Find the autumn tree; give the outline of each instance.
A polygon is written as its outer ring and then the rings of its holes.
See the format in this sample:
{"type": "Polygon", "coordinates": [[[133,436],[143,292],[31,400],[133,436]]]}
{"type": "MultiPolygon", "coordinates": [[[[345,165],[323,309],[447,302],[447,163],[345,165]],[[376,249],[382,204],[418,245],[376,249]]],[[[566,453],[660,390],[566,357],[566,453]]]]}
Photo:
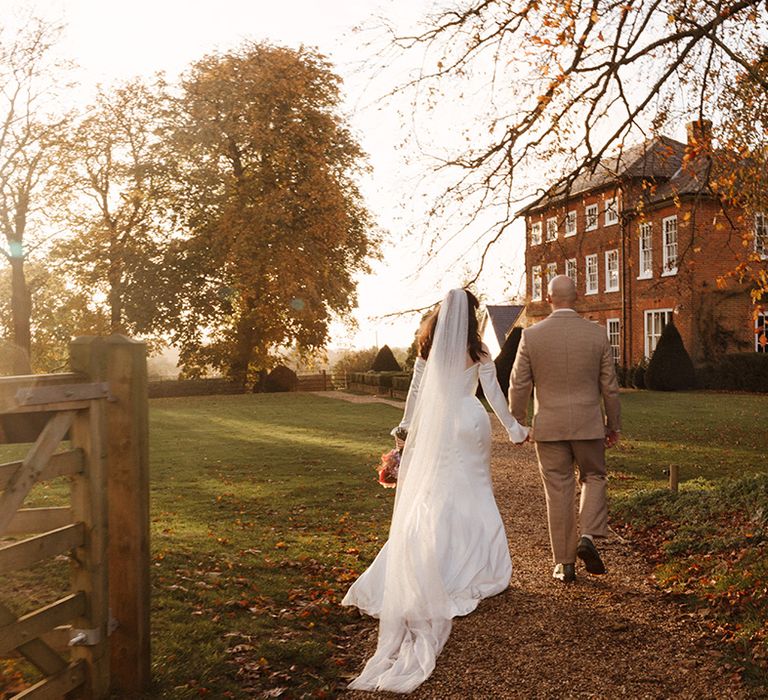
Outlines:
{"type": "MultiPolygon", "coordinates": [[[[755,131],[748,112],[741,112],[739,101],[720,100],[726,89],[740,80],[742,93],[762,96],[758,103],[765,105],[766,75],[754,67],[765,50],[768,8],[763,0],[643,0],[626,4],[605,0],[463,0],[439,7],[412,33],[391,28],[391,39],[376,59],[394,63],[404,54],[418,52],[418,71],[393,92],[412,94],[412,108],[417,114],[441,107],[446,99],[460,102],[464,109],[454,117],[464,118],[462,146],[442,151],[435,167],[452,174],[452,182],[434,208],[437,213],[464,201],[473,220],[482,211],[495,213],[494,241],[506,231],[524,200],[556,191],[564,194],[580,174],[592,172],[610,152],[691,119],[706,119],[715,104],[723,111],[721,123],[737,123],[742,131],[755,131]],[[525,170],[525,182],[517,175],[525,170]]],[[[714,136],[727,143],[728,137],[716,123],[714,136]]],[[[765,149],[766,131],[758,131],[759,147],[765,149]]]]}
{"type": "Polygon", "coordinates": [[[283,344],[311,350],[326,345],[329,323],[335,314],[344,314],[355,306],[355,274],[368,269],[366,260],[377,251],[377,241],[355,179],[364,167],[362,153],[340,111],[340,81],[324,57],[305,48],[296,50],[249,42],[237,50],[206,56],[187,71],[172,113],[172,142],[176,166],[173,204],[185,236],[172,244],[167,262],[168,282],[179,289],[164,312],[172,319],[172,335],[188,373],[201,373],[211,369],[223,371],[235,381],[245,384],[257,369],[271,365],[274,350],[283,344]]]}
{"type": "MultiPolygon", "coordinates": [[[[754,302],[764,302],[768,296],[768,89],[768,43],[759,58],[745,67],[735,80],[727,85],[720,96],[718,107],[724,116],[721,126],[722,149],[715,160],[718,166],[713,179],[714,188],[723,199],[742,212],[742,217],[749,220],[740,222],[746,234],[742,244],[750,253],[729,275],[750,285],[754,302]]],[[[724,279],[718,281],[723,285],[724,279]]]]}
{"type": "Polygon", "coordinates": [[[66,221],[71,234],[55,248],[54,253],[62,270],[70,274],[79,287],[106,299],[110,332],[144,334],[156,327],[158,303],[155,296],[164,290],[156,281],[165,243],[171,227],[167,212],[168,179],[164,142],[159,128],[165,103],[162,83],[153,87],[138,79],[108,88],[100,88],[94,102],[85,109],[72,130],[65,146],[70,199],[66,221]]]}
{"type": "MultiPolygon", "coordinates": [[[[109,333],[109,318],[102,308],[95,304],[88,291],[73,287],[57,267],[49,265],[46,260],[28,262],[25,271],[27,284],[34,313],[31,320],[30,332],[34,339],[29,360],[33,372],[49,372],[60,371],[68,364],[69,344],[72,338],[81,335],[104,335],[109,333]]],[[[12,337],[11,287],[12,274],[10,269],[0,270],[0,338],[12,337]]],[[[16,374],[12,360],[19,352],[12,344],[0,340],[0,374],[16,374]]]]}
{"type": "Polygon", "coordinates": [[[32,18],[13,34],[7,27],[0,31],[0,226],[5,244],[0,246],[0,251],[8,264],[11,274],[9,309],[10,319],[5,342],[14,347],[13,373],[22,374],[30,372],[32,297],[24,268],[31,256],[50,234],[49,209],[62,184],[55,176],[58,166],[56,154],[66,120],[55,113],[55,100],[62,83],[63,67],[52,58],[52,50],[60,34],[59,27],[32,18]]]}

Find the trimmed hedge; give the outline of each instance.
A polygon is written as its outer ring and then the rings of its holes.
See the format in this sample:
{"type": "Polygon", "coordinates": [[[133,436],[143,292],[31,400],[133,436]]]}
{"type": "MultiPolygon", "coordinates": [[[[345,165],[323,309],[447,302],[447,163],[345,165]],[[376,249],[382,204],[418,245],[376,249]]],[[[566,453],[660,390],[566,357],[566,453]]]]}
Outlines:
{"type": "Polygon", "coordinates": [[[628,380],[628,384],[637,389],[646,389],[645,377],[647,366],[645,362],[641,362],[630,370],[630,375],[628,380]]]}
{"type": "Polygon", "coordinates": [[[359,372],[349,374],[349,382],[353,384],[361,384],[366,386],[379,387],[383,389],[398,388],[394,384],[394,380],[404,378],[410,383],[410,374],[405,374],[401,372],[375,372],[371,371],[363,373],[359,372]]]}
{"type": "Polygon", "coordinates": [[[392,376],[392,388],[396,390],[407,392],[410,386],[412,374],[396,376],[392,376]]]}
{"type": "Polygon", "coordinates": [[[296,391],[298,388],[298,377],[294,371],[283,365],[277,365],[269,374],[264,381],[262,390],[266,393],[296,391]]]}
{"type": "Polygon", "coordinates": [[[751,352],[729,354],[724,356],[716,363],[704,366],[697,370],[697,385],[703,389],[756,392],[761,393],[768,393],[768,354],[764,353],[751,352]]]}
{"type": "Polygon", "coordinates": [[[664,329],[648,365],[644,378],[646,388],[656,391],[676,391],[690,389],[696,385],[696,377],[693,364],[680,335],[674,324],[669,322],[664,329]]]}

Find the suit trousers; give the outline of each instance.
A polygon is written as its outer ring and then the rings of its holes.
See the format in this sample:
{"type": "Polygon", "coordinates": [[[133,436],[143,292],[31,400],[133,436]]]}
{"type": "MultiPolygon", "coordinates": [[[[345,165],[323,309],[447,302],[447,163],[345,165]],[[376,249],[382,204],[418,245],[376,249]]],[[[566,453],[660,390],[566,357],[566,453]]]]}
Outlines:
{"type": "Polygon", "coordinates": [[[554,563],[575,563],[578,540],[575,509],[575,477],[574,464],[578,465],[581,490],[579,513],[582,533],[600,537],[607,536],[606,468],[604,439],[593,440],[543,441],[535,443],[546,499],[550,539],[554,563]]]}

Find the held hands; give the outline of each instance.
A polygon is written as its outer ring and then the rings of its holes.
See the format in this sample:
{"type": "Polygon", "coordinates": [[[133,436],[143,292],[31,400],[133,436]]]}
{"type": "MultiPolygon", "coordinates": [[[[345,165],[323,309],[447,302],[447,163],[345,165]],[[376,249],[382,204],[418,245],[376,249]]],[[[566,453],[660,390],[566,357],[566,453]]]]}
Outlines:
{"type": "Polygon", "coordinates": [[[620,433],[617,431],[611,430],[606,432],[604,443],[606,448],[611,448],[615,446],[620,440],[620,433]]]}
{"type": "Polygon", "coordinates": [[[519,446],[532,441],[532,433],[531,429],[525,426],[520,425],[519,427],[524,431],[525,435],[526,436],[522,439],[515,440],[510,434],[510,439],[514,445],[519,446]]]}

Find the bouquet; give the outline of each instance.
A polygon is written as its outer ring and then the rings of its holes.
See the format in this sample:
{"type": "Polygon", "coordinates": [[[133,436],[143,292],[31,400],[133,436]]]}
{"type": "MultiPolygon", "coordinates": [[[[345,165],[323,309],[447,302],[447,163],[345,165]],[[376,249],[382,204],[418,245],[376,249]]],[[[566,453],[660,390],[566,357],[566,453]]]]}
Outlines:
{"type": "MultiPolygon", "coordinates": [[[[395,448],[381,456],[381,463],[376,468],[378,475],[378,481],[384,488],[394,488],[397,484],[401,455],[401,451],[395,448]]],[[[399,439],[404,441],[407,436],[407,431],[403,428],[398,428],[394,435],[399,439]]]]}

